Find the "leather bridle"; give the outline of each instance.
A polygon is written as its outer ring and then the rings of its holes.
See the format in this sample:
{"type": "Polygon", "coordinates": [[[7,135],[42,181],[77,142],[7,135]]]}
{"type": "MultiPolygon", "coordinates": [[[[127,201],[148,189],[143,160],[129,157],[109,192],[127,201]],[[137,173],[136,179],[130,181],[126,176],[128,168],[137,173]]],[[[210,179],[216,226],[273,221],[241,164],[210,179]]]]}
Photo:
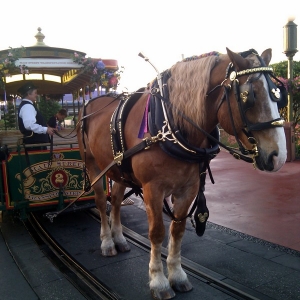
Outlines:
{"type": "MultiPolygon", "coordinates": [[[[218,110],[224,101],[227,102],[229,114],[236,141],[239,146],[239,151],[244,155],[253,155],[253,159],[259,154],[256,140],[251,131],[257,131],[284,126],[284,119],[278,118],[265,122],[251,123],[246,116],[246,112],[255,105],[255,95],[252,84],[262,76],[265,76],[268,86],[269,94],[272,101],[277,102],[278,108],[286,106],[287,101],[285,88],[282,82],[273,75],[273,69],[269,67],[256,67],[237,72],[234,68],[233,64],[229,63],[226,72],[226,76],[222,83],[210,91],[207,95],[213,92],[217,88],[223,86],[224,90],[218,110]],[[232,110],[229,99],[229,94],[232,88],[233,89],[243,123],[243,131],[252,145],[252,149],[246,149],[238,138],[236,127],[234,122],[232,110]],[[246,82],[240,85],[238,78],[250,74],[248,75],[257,74],[259,75],[255,77],[251,76],[247,78],[246,82]],[[271,80],[270,76],[274,78],[278,82],[278,86],[271,80]]],[[[231,153],[234,157],[238,159],[242,158],[238,153],[231,153]]]]}

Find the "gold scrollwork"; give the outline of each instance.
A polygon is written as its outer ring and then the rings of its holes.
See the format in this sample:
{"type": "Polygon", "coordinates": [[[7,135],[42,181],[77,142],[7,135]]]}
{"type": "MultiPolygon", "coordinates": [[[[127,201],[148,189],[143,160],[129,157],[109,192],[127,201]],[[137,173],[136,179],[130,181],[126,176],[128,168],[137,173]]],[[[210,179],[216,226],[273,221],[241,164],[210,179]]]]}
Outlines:
{"type": "Polygon", "coordinates": [[[240,96],[243,102],[245,103],[247,100],[249,92],[247,91],[243,91],[245,92],[240,93],[240,96]]]}
{"type": "Polygon", "coordinates": [[[261,72],[269,72],[273,73],[273,68],[269,67],[259,67],[257,68],[248,69],[241,71],[237,72],[236,76],[240,76],[248,74],[256,73],[261,72]]]}

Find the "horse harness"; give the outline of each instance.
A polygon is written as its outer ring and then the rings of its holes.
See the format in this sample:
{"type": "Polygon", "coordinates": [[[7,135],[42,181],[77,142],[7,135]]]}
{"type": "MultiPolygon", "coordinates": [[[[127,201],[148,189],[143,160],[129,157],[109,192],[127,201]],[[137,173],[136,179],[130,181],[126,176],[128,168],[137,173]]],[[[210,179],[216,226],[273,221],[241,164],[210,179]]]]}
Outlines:
{"type": "MultiPolygon", "coordinates": [[[[161,74],[162,83],[155,80],[150,90],[149,113],[148,123],[151,136],[150,138],[145,138],[141,143],[130,149],[125,148],[124,134],[123,129],[129,112],[133,106],[140,97],[140,93],[145,93],[144,89],[139,90],[128,98],[122,99],[112,115],[110,124],[111,144],[114,160],[97,178],[102,177],[112,166],[116,164],[122,173],[130,174],[131,166],[129,158],[136,153],[147,148],[152,144],[158,142],[163,151],[169,155],[178,159],[193,163],[197,162],[204,163],[200,169],[200,175],[204,173],[208,170],[213,183],[213,179],[209,167],[209,163],[220,151],[219,145],[226,149],[236,158],[249,162],[254,163],[254,158],[258,155],[258,151],[256,143],[251,131],[283,126],[284,121],[280,118],[265,123],[251,124],[246,117],[246,111],[255,105],[255,96],[252,87],[252,82],[257,79],[263,74],[267,81],[269,88],[272,101],[276,101],[279,107],[285,106],[285,101],[284,86],[276,77],[272,76],[272,68],[264,67],[266,66],[249,69],[239,72],[235,71],[231,62],[226,71],[225,79],[220,86],[224,86],[224,94],[221,100],[222,103],[226,99],[236,138],[240,146],[241,154],[222,144],[219,140],[219,132],[216,127],[211,133],[206,133],[203,129],[194,124],[190,119],[183,115],[181,116],[191,123],[207,136],[211,144],[211,148],[196,148],[188,144],[182,132],[174,125],[167,82],[171,75],[169,69],[161,74]],[[238,139],[234,125],[232,113],[228,97],[231,86],[233,86],[236,97],[244,124],[244,131],[247,135],[249,140],[253,145],[253,149],[248,150],[244,148],[238,139]],[[254,79],[248,78],[246,82],[240,86],[237,78],[243,75],[257,73],[261,74],[254,79]],[[268,75],[276,79],[280,83],[279,88],[275,86],[268,75]],[[229,78],[230,82],[226,87],[223,83],[229,78]],[[251,159],[245,155],[253,154],[251,159]]],[[[208,212],[202,196],[204,189],[204,185],[201,185],[196,199],[202,198],[199,205],[205,207],[201,216],[208,212]]],[[[140,188],[132,181],[128,180],[123,175],[122,179],[134,189],[137,194],[141,194],[140,188]]],[[[168,213],[174,221],[180,221],[174,217],[165,200],[165,207],[168,213]]],[[[245,57],[255,50],[250,51],[240,54],[245,57]]],[[[196,206],[195,204],[188,216],[192,214],[196,206]]]]}
{"type": "MultiPolygon", "coordinates": [[[[272,101],[277,102],[279,108],[286,106],[286,91],[282,82],[272,74],[272,68],[263,66],[236,72],[232,63],[228,64],[224,81],[209,92],[207,96],[217,88],[224,87],[224,91],[219,108],[225,99],[228,105],[231,120],[234,130],[235,137],[239,145],[241,154],[228,147],[219,141],[219,131],[216,127],[210,134],[198,126],[190,119],[182,113],[178,112],[185,120],[189,122],[204,134],[210,142],[210,148],[196,148],[188,144],[183,133],[174,125],[171,107],[174,105],[170,103],[167,82],[171,75],[169,69],[161,74],[162,83],[156,79],[148,92],[150,97],[149,113],[149,129],[151,136],[144,138],[138,145],[126,150],[123,129],[130,110],[143,93],[147,92],[144,87],[129,96],[122,94],[113,99],[120,99],[119,103],[112,116],[110,124],[111,144],[114,159],[90,184],[86,171],[84,157],[84,168],[85,180],[84,191],[74,202],[93,186],[99,179],[103,177],[110,168],[117,164],[122,174],[130,174],[131,166],[129,158],[140,151],[148,149],[152,144],[159,142],[160,147],[168,154],[178,159],[193,163],[198,162],[200,183],[198,194],[190,211],[187,216],[179,220],[175,218],[165,199],[164,208],[174,222],[180,222],[184,219],[191,216],[196,208],[195,218],[197,234],[201,236],[204,232],[209,213],[207,208],[204,193],[206,170],[208,170],[212,183],[214,183],[208,163],[220,152],[220,145],[236,158],[254,164],[254,159],[258,154],[256,142],[251,131],[284,126],[284,120],[280,118],[268,122],[253,124],[246,117],[247,110],[255,105],[255,98],[252,83],[263,74],[267,81],[272,101]],[[234,91],[244,125],[244,131],[253,147],[252,149],[245,149],[238,138],[234,124],[229,98],[229,92],[233,86],[234,91]],[[246,82],[240,86],[237,78],[244,75],[259,73],[257,77],[253,79],[249,76],[246,82]],[[270,76],[279,83],[279,88],[271,81],[270,76]],[[247,157],[251,153],[253,158],[247,157]],[[229,80],[230,84],[224,84],[229,80]]],[[[141,188],[132,181],[122,177],[137,195],[142,195],[141,188]]],[[[84,131],[86,119],[85,110],[87,103],[84,107],[81,125],[82,140],[85,149],[84,131]]],[[[245,57],[252,53],[257,53],[254,49],[239,54],[245,57]]],[[[257,56],[262,64],[262,60],[257,56]]]]}
{"type": "Polygon", "coordinates": [[[251,131],[257,131],[272,128],[284,126],[284,119],[279,118],[266,122],[261,122],[254,124],[250,122],[246,116],[246,112],[255,105],[255,92],[254,94],[252,83],[257,80],[263,75],[267,81],[269,94],[272,101],[277,103],[278,109],[285,107],[287,104],[287,92],[282,82],[278,78],[273,75],[273,70],[271,67],[267,67],[259,55],[253,48],[248,51],[240,53],[241,57],[246,57],[250,54],[255,54],[259,60],[261,65],[260,67],[256,67],[237,72],[234,68],[232,63],[228,64],[224,81],[219,85],[210,91],[207,95],[208,95],[220,86],[224,86],[224,92],[219,107],[221,106],[222,102],[226,99],[228,106],[229,113],[236,141],[239,145],[239,149],[242,155],[230,150],[229,152],[237,159],[242,159],[249,162],[244,155],[253,154],[253,164],[255,164],[254,158],[259,155],[256,141],[251,131]],[[246,149],[242,144],[238,138],[235,126],[234,124],[232,111],[228,97],[230,91],[232,86],[243,122],[243,132],[248,138],[249,142],[253,145],[253,149],[246,149]],[[240,85],[238,78],[244,75],[250,75],[252,74],[258,74],[258,76],[254,77],[249,76],[244,84],[240,85]],[[271,76],[277,82],[277,86],[271,79],[271,76]],[[226,85],[224,83],[229,79],[230,83],[226,85]]]}
{"type": "MultiPolygon", "coordinates": [[[[128,158],[139,151],[146,149],[153,143],[159,142],[160,147],[169,155],[177,159],[183,160],[192,163],[199,163],[199,174],[200,184],[199,191],[193,206],[187,216],[182,219],[176,219],[165,199],[164,201],[164,210],[171,218],[175,222],[180,222],[184,219],[191,216],[196,208],[199,216],[201,215],[200,222],[198,217],[195,218],[197,234],[202,235],[204,231],[209,212],[206,206],[206,201],[204,195],[204,190],[206,170],[208,170],[211,180],[214,183],[209,166],[209,162],[218,154],[220,150],[218,144],[212,140],[210,148],[197,148],[189,144],[179,130],[173,123],[173,117],[169,105],[167,82],[170,76],[168,72],[164,72],[162,77],[165,97],[161,97],[157,81],[154,82],[149,94],[149,107],[146,107],[146,114],[148,114],[148,124],[151,137],[143,140],[142,144],[138,144],[136,149],[133,148],[126,150],[123,130],[128,114],[133,106],[140,97],[140,93],[145,93],[144,89],[139,90],[130,97],[120,101],[111,118],[110,126],[111,144],[114,159],[122,174],[126,173],[128,176],[131,172],[131,162],[128,158]]],[[[143,191],[131,180],[126,179],[122,175],[122,180],[132,187],[135,193],[141,195],[143,191]]],[[[219,139],[219,131],[216,127],[212,133],[216,141],[219,139]]]]}

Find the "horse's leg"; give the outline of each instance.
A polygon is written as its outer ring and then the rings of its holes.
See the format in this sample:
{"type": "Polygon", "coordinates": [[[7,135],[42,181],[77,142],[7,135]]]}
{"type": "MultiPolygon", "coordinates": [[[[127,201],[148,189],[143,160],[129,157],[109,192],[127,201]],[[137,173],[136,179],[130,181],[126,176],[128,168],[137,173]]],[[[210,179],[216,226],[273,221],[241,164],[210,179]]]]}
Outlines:
{"type": "Polygon", "coordinates": [[[190,291],[193,288],[187,277],[186,273],[183,270],[181,264],[181,246],[182,240],[185,230],[186,223],[186,219],[180,222],[176,222],[172,221],[170,227],[170,235],[168,249],[167,265],[168,267],[168,278],[171,286],[175,291],[184,292],[190,291]]]}
{"type": "Polygon", "coordinates": [[[120,215],[121,202],[122,202],[125,190],[125,186],[118,184],[119,183],[114,183],[112,189],[112,196],[111,200],[112,208],[110,214],[110,221],[112,236],[116,247],[119,251],[124,252],[130,251],[130,247],[127,242],[124,236],[123,236],[121,220],[120,215]]]}
{"type": "Polygon", "coordinates": [[[150,288],[153,298],[158,299],[170,299],[176,296],[168,280],[165,276],[163,270],[163,265],[161,259],[161,253],[162,243],[164,239],[165,235],[165,230],[163,222],[162,212],[163,204],[163,195],[157,193],[157,189],[155,186],[151,191],[151,187],[145,186],[143,188],[144,199],[148,218],[149,228],[149,237],[151,244],[151,250],[149,268],[150,288]]]}
{"type": "Polygon", "coordinates": [[[99,211],[101,220],[100,238],[101,242],[101,247],[102,255],[105,256],[113,256],[117,254],[113,240],[111,231],[108,220],[108,217],[106,213],[107,199],[106,195],[103,189],[103,185],[102,180],[99,180],[99,181],[95,183],[93,187],[95,194],[95,204],[99,211]]]}
{"type": "MultiPolygon", "coordinates": [[[[104,191],[103,186],[103,181],[104,180],[100,179],[93,184],[93,188],[95,195],[95,203],[100,215],[101,221],[100,233],[101,247],[101,251],[103,256],[113,256],[117,254],[112,237],[107,215],[106,213],[107,203],[107,197],[104,191]]],[[[88,139],[86,135],[83,136],[79,130],[79,127],[77,127],[77,135],[80,151],[81,157],[84,161],[87,169],[89,172],[89,177],[92,183],[95,179],[101,172],[97,165],[94,157],[90,148],[88,139]]]]}

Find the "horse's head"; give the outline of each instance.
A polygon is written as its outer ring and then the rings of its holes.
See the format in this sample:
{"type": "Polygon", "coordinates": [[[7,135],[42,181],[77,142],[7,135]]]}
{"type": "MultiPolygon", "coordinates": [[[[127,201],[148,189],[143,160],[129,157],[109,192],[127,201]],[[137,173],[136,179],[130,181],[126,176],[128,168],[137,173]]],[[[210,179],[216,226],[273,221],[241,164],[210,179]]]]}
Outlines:
{"type": "Polygon", "coordinates": [[[271,49],[267,49],[259,56],[254,49],[238,54],[231,51],[227,48],[229,63],[225,73],[225,79],[222,83],[226,91],[224,95],[222,104],[219,104],[218,119],[220,124],[225,131],[236,137],[243,152],[251,154],[254,156],[256,166],[261,170],[266,171],[277,171],[282,167],[286,160],[287,155],[285,134],[283,128],[284,120],[280,118],[278,107],[284,106],[286,94],[276,86],[271,79],[272,73],[272,69],[268,67],[272,54],[271,49]]]}

